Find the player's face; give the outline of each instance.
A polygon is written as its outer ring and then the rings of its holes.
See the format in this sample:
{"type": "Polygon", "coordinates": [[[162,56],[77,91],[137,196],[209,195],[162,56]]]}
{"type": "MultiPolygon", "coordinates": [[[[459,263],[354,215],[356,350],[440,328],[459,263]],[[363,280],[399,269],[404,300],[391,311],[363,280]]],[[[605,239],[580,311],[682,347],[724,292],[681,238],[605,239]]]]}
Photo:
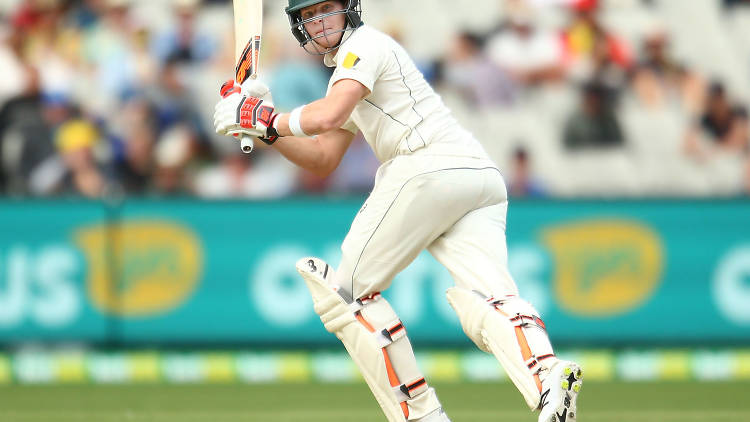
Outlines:
{"type": "Polygon", "coordinates": [[[301,10],[301,16],[303,20],[312,20],[304,25],[304,26],[309,35],[317,44],[326,49],[336,46],[340,41],[343,35],[342,31],[345,27],[345,14],[339,14],[323,17],[323,15],[343,10],[343,4],[338,1],[324,1],[301,10]],[[313,19],[317,17],[321,17],[318,19],[313,19]]]}

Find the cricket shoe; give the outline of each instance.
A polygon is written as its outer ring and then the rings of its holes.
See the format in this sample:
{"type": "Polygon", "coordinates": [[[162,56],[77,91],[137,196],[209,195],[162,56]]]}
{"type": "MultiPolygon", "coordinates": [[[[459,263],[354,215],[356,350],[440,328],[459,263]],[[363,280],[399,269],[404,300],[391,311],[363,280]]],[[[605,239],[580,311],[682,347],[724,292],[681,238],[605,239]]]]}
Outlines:
{"type": "Polygon", "coordinates": [[[537,422],[576,422],[577,418],[577,409],[576,404],[578,395],[582,385],[582,370],[580,366],[574,362],[561,360],[554,364],[547,376],[542,384],[542,392],[540,404],[540,414],[537,422]]]}

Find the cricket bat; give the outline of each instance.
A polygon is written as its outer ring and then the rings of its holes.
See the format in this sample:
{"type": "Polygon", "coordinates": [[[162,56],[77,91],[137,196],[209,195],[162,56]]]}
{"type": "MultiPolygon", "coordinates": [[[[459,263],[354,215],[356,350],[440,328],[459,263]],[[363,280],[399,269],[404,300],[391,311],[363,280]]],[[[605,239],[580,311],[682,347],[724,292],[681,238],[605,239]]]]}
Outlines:
{"type": "MultiPolygon", "coordinates": [[[[263,0],[233,0],[235,43],[235,58],[236,62],[235,75],[235,81],[240,85],[250,78],[255,79],[258,73],[261,42],[263,11],[263,0]]],[[[241,148],[244,153],[253,152],[254,144],[251,136],[243,135],[241,139],[241,148]]]]}

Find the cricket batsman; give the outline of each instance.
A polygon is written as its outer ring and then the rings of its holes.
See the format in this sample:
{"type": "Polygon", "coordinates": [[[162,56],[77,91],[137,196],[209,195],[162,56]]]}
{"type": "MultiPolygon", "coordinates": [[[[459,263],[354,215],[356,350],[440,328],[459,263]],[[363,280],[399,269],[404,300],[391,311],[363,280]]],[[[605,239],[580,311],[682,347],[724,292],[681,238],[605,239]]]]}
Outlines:
{"type": "Polygon", "coordinates": [[[466,334],[481,350],[494,354],[532,411],[539,411],[538,422],[573,422],[577,420],[576,401],[582,382],[582,370],[576,363],[556,358],[538,311],[521,297],[508,269],[505,230],[508,202],[505,184],[500,172],[472,134],[462,128],[423,77],[403,47],[383,33],[362,23],[360,0],[289,0],[286,9],[293,35],[307,52],[322,56],[325,65],[335,68],[325,97],[284,114],[276,113],[268,87],[254,80],[241,87],[230,81],[223,85],[214,118],[217,133],[233,136],[248,134],[270,144],[294,164],[324,176],[336,169],[356,133],[360,130],[382,164],[377,172],[374,188],[354,220],[342,246],[342,261],[336,270],[318,258],[302,258],[296,265],[311,293],[315,310],[326,328],[343,342],[389,421],[450,422],[435,392],[419,370],[404,324],[381,294],[391,283],[394,276],[408,266],[425,248],[452,273],[455,284],[446,294],[466,334]]]}

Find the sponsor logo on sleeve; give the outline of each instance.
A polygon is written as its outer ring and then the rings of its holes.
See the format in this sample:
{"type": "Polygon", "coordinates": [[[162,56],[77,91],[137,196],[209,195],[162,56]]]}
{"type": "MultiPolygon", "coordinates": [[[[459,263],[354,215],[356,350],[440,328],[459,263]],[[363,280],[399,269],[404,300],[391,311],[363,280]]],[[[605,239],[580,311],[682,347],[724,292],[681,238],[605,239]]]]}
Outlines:
{"type": "Polygon", "coordinates": [[[360,61],[360,58],[355,54],[351,52],[349,52],[345,58],[342,66],[347,69],[351,69],[357,65],[360,61]]]}

